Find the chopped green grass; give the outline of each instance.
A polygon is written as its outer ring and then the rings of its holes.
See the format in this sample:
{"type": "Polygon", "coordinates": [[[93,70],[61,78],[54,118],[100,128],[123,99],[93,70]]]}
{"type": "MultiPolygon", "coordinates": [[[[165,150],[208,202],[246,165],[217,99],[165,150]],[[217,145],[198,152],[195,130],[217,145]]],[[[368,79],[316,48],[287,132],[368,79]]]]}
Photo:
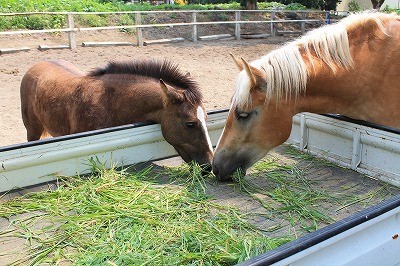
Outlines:
{"type": "Polygon", "coordinates": [[[269,210],[270,217],[277,216],[290,223],[291,227],[296,227],[302,231],[309,232],[336,221],[335,216],[340,216],[339,212],[345,210],[349,207],[354,206],[353,210],[358,211],[384,199],[391,195],[398,193],[398,189],[383,182],[375,181],[378,183],[374,189],[361,192],[363,184],[356,184],[349,187],[333,191],[324,184],[335,180],[315,179],[307,176],[312,167],[322,167],[326,169],[342,168],[322,159],[317,158],[307,153],[300,152],[289,146],[287,146],[284,153],[295,159],[295,163],[283,163],[273,156],[268,156],[254,165],[248,175],[244,176],[240,173],[235,173],[234,178],[240,190],[246,193],[259,202],[264,207],[269,210]]]}
{"type": "Polygon", "coordinates": [[[0,204],[0,217],[8,218],[10,226],[0,231],[0,239],[3,243],[9,239],[16,238],[26,240],[28,255],[18,258],[13,265],[36,265],[48,263],[53,264],[64,262],[74,265],[232,265],[277,247],[307,233],[333,222],[349,213],[362,209],[398,192],[397,188],[375,181],[374,185],[360,183],[358,179],[351,182],[340,183],[340,178],[329,183],[324,177],[312,176],[308,173],[320,167],[327,171],[344,170],[307,154],[303,154],[290,149],[285,161],[271,154],[256,164],[246,176],[239,172],[235,174],[233,183],[218,183],[212,175],[204,175],[204,170],[196,164],[158,170],[148,167],[140,171],[105,169],[97,160],[91,160],[93,174],[87,176],[69,177],[62,179],[58,188],[54,191],[34,193],[0,204]],[[237,197],[259,207],[250,210],[218,201],[211,192],[226,187],[237,194],[231,196],[234,202],[238,202],[237,197]]]}
{"type": "Polygon", "coordinates": [[[297,166],[283,165],[278,164],[275,160],[265,159],[255,165],[253,175],[260,177],[265,177],[266,181],[264,185],[256,185],[239,173],[235,173],[235,179],[241,189],[250,195],[271,211],[271,215],[279,216],[290,222],[293,226],[299,224],[302,229],[308,232],[318,229],[318,224],[328,224],[334,221],[329,215],[323,212],[322,208],[319,208],[321,202],[332,201],[337,200],[323,191],[315,190],[312,188],[311,181],[304,178],[304,174],[297,166]],[[262,198],[260,195],[267,196],[262,198]]]}
{"type": "Polygon", "coordinates": [[[150,168],[134,173],[126,171],[103,170],[87,177],[66,178],[61,186],[55,191],[35,193],[0,205],[0,216],[9,218],[16,230],[0,232],[0,237],[17,237],[26,239],[31,249],[30,255],[14,264],[29,265],[67,261],[79,265],[100,265],[108,263],[114,265],[232,265],[292,240],[292,237],[272,238],[266,237],[251,224],[234,208],[218,205],[206,197],[202,191],[205,182],[201,178],[199,167],[189,173],[193,180],[187,179],[184,184],[161,185],[152,181],[154,173],[150,168]],[[33,217],[25,218],[23,213],[34,213],[33,217]],[[200,189],[189,189],[196,187],[200,189]]]}

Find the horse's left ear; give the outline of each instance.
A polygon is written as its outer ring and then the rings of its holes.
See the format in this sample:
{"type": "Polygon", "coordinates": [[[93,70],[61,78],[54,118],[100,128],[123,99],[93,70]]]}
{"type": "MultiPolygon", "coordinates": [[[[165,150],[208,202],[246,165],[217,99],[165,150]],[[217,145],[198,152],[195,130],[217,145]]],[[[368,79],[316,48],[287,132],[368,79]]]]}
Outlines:
{"type": "Polygon", "coordinates": [[[164,103],[165,105],[171,102],[174,103],[178,103],[183,102],[185,98],[184,93],[176,89],[171,86],[167,85],[161,78],[160,80],[160,85],[165,95],[164,99],[164,103]]]}

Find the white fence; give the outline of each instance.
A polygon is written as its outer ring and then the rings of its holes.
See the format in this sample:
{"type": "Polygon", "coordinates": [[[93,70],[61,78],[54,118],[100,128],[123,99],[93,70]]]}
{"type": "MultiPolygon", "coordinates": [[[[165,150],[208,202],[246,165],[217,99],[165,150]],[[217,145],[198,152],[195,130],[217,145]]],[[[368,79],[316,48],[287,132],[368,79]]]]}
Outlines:
{"type": "Polygon", "coordinates": [[[191,41],[198,42],[198,26],[232,24],[235,28],[235,34],[234,38],[237,40],[241,39],[241,25],[248,24],[269,24],[270,31],[269,36],[275,36],[277,33],[277,23],[297,23],[301,25],[301,30],[297,33],[304,34],[306,30],[306,23],[315,22],[330,23],[330,11],[314,11],[298,10],[294,11],[280,10],[193,10],[189,11],[177,10],[170,11],[148,11],[104,12],[42,12],[20,13],[0,13],[0,16],[21,16],[44,15],[61,15],[66,16],[67,24],[65,28],[55,29],[29,30],[6,31],[0,32],[0,36],[45,33],[58,33],[63,32],[67,33],[69,42],[67,47],[74,50],[77,46],[76,35],[77,32],[83,32],[103,30],[130,29],[136,29],[137,46],[143,46],[143,31],[145,28],[166,27],[191,27],[192,33],[191,41]],[[123,14],[131,14],[135,16],[134,25],[105,26],[103,27],[76,27],[74,21],[77,16],[92,15],[120,15],[123,14]],[[143,23],[142,17],[147,14],[162,14],[165,13],[188,13],[191,21],[178,23],[150,24],[143,23]],[[234,14],[234,20],[207,21],[199,22],[197,18],[199,13],[227,13],[234,14]],[[260,20],[247,20],[243,19],[244,15],[254,12],[263,12],[269,14],[270,19],[260,20]],[[283,19],[277,19],[277,13],[296,13],[300,19],[293,19],[289,20],[283,19]],[[325,15],[323,19],[307,19],[308,13],[319,13],[325,15]]]}

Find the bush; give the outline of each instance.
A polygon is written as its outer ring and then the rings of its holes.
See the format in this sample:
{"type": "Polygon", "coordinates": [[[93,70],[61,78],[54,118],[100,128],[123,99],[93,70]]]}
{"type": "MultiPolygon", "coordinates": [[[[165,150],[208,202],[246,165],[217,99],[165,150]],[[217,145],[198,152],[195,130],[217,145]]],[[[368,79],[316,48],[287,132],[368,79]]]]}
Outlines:
{"type": "Polygon", "coordinates": [[[232,1],[230,0],[188,0],[188,4],[226,4],[232,1]]]}
{"type": "Polygon", "coordinates": [[[336,8],[336,4],[342,0],[283,0],[280,2],[286,5],[292,4],[296,4],[297,3],[302,5],[307,8],[311,9],[330,10],[335,10],[336,8]]]}
{"type": "MultiPolygon", "coordinates": [[[[90,12],[135,11],[160,10],[210,10],[241,9],[240,0],[233,1],[231,0],[175,0],[179,3],[188,3],[185,5],[173,5],[165,4],[154,6],[147,2],[139,4],[126,4],[120,1],[98,0],[37,0],[33,1],[29,0],[12,0],[4,1],[0,1],[0,12],[6,13],[9,12],[38,12],[42,11],[55,12],[67,11],[74,12],[90,12]]],[[[19,29],[29,29],[36,30],[50,28],[61,28],[66,26],[66,15],[30,15],[28,16],[18,16],[8,17],[0,16],[0,30],[19,29]]],[[[118,16],[109,16],[89,14],[85,15],[76,16],[76,21],[77,25],[95,27],[109,25],[122,25],[133,24],[134,20],[133,16],[124,15],[118,16]]],[[[258,9],[278,9],[301,10],[305,9],[305,2],[310,3],[310,1],[324,1],[322,0],[283,0],[282,3],[274,2],[258,2],[258,9]]],[[[228,19],[222,16],[221,20],[228,19]]]]}
{"type": "Polygon", "coordinates": [[[350,1],[348,4],[349,11],[352,12],[359,12],[361,9],[360,5],[356,2],[354,1],[350,1]]]}
{"type": "Polygon", "coordinates": [[[287,5],[283,8],[286,10],[306,10],[307,8],[303,5],[299,3],[292,3],[287,5]]]}
{"type": "Polygon", "coordinates": [[[258,8],[261,9],[267,9],[265,10],[272,9],[283,9],[287,6],[286,5],[278,2],[258,2],[258,8]]]}
{"type": "Polygon", "coordinates": [[[89,14],[87,15],[79,16],[77,20],[77,21],[80,26],[99,27],[106,26],[108,25],[108,21],[104,16],[100,15],[95,15],[89,14]]]}
{"type": "Polygon", "coordinates": [[[392,8],[387,5],[383,8],[382,12],[383,11],[389,13],[396,13],[400,15],[400,9],[394,8],[392,8]]]}
{"type": "Polygon", "coordinates": [[[31,15],[27,16],[20,16],[4,17],[0,17],[0,30],[19,29],[24,29],[37,30],[53,28],[60,28],[66,25],[66,20],[65,16],[59,15],[31,15]]]}

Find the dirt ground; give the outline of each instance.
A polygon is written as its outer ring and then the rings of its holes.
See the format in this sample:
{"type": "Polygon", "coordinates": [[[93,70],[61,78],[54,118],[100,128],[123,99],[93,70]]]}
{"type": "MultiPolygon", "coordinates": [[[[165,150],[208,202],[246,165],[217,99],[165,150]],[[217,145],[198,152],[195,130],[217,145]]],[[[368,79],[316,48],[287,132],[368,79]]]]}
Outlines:
{"type": "MultiPolygon", "coordinates": [[[[31,51],[0,55],[0,146],[4,146],[19,143],[26,141],[26,132],[21,119],[19,89],[21,80],[27,69],[36,63],[44,60],[61,59],[68,60],[82,70],[87,71],[104,65],[111,60],[128,60],[150,58],[167,59],[177,63],[182,71],[189,72],[201,86],[205,99],[205,107],[209,110],[224,108],[228,106],[229,100],[233,93],[235,81],[238,71],[228,53],[232,53],[248,60],[254,60],[289,40],[288,36],[253,40],[237,40],[200,41],[196,43],[189,41],[179,43],[143,46],[85,47],[80,46],[85,37],[78,36],[78,46],[76,50],[63,49],[40,51],[37,48],[39,44],[54,46],[68,43],[65,36],[30,35],[21,37],[1,37],[0,42],[0,48],[30,47],[31,51]]],[[[87,36],[91,41],[133,41],[132,36],[118,32],[107,31],[87,36]]]]}

